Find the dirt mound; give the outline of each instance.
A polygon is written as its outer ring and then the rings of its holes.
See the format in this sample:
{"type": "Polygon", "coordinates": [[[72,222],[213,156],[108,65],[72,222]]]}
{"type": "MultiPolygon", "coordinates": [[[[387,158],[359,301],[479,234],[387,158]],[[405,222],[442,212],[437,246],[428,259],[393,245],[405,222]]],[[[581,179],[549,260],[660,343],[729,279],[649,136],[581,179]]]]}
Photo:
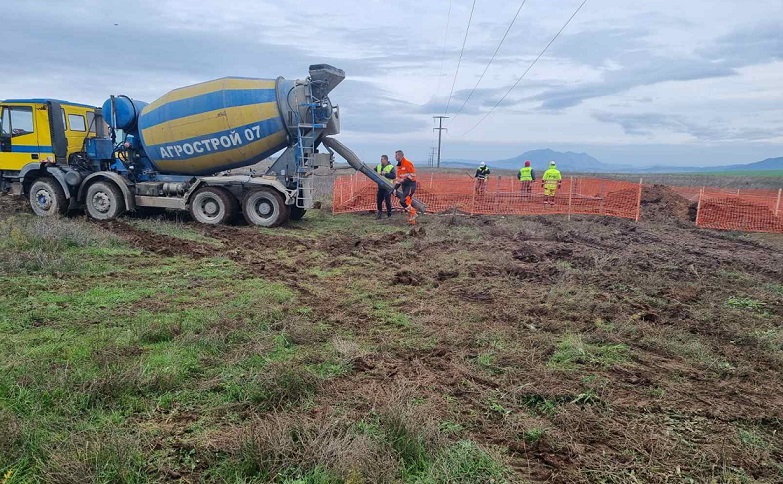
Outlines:
{"type": "Polygon", "coordinates": [[[697,204],[689,201],[676,193],[666,186],[662,185],[645,186],[642,191],[641,202],[641,219],[648,221],[666,221],[695,222],[697,204]]]}

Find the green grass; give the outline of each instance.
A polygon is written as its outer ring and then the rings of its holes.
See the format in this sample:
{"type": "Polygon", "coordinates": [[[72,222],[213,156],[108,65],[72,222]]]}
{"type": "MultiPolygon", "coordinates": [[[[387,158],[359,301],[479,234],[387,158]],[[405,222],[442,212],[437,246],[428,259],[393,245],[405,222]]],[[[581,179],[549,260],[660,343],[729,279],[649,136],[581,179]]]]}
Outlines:
{"type": "Polygon", "coordinates": [[[523,435],[523,439],[528,443],[533,444],[537,443],[542,439],[546,433],[546,429],[535,427],[526,430],[523,435]]]}
{"type": "Polygon", "coordinates": [[[47,219],[22,215],[0,219],[0,274],[54,275],[59,274],[96,274],[109,272],[113,258],[126,252],[117,238],[95,226],[84,222],[57,218],[47,219]],[[85,258],[85,253],[91,257],[85,258]]]}
{"type": "Polygon", "coordinates": [[[765,306],[763,302],[749,298],[744,298],[732,296],[726,300],[725,304],[726,306],[738,309],[748,309],[756,311],[763,311],[765,306]]]}
{"type": "Polygon", "coordinates": [[[783,177],[783,170],[741,170],[737,171],[727,171],[705,172],[700,172],[678,173],[672,175],[680,176],[695,175],[704,176],[727,177],[783,177]]]}
{"type": "Polygon", "coordinates": [[[490,482],[499,483],[506,482],[506,472],[503,466],[485,450],[480,447],[474,442],[467,440],[462,440],[450,446],[437,455],[425,475],[417,478],[412,481],[418,484],[457,483],[481,483],[490,482]]]}
{"type": "Polygon", "coordinates": [[[740,428],[738,431],[738,436],[742,445],[747,448],[761,450],[767,450],[770,446],[769,442],[761,435],[750,429],[744,429],[740,428]]]}
{"type": "MultiPolygon", "coordinates": [[[[224,259],[191,260],[148,255],[143,259],[97,227],[75,220],[53,219],[51,227],[23,218],[1,220],[0,247],[31,251],[40,249],[50,258],[64,254],[82,268],[70,271],[45,265],[19,267],[0,276],[0,425],[14,431],[0,438],[0,475],[9,474],[8,483],[44,480],[65,482],[77,478],[103,482],[149,482],[157,470],[150,466],[147,440],[154,435],[139,431],[133,421],[162,409],[195,408],[203,418],[210,418],[214,408],[230,403],[268,408],[286,408],[302,404],[319,392],[319,382],[335,376],[328,350],[311,345],[303,348],[310,362],[289,366],[275,362],[290,360],[296,353],[277,326],[295,304],[295,295],[287,286],[252,277],[236,280],[236,264],[224,259]],[[246,361],[262,356],[257,372],[241,371],[233,362],[246,361]],[[104,272],[93,271],[100,264],[104,272]]],[[[187,452],[177,462],[187,469],[187,452]]],[[[0,257],[8,267],[8,256],[0,257]]]]}
{"type": "MultiPolygon", "coordinates": [[[[22,217],[0,221],[0,260],[8,270],[0,278],[0,427],[0,474],[3,484],[37,481],[78,482],[152,482],[161,479],[160,469],[170,468],[186,474],[201,468],[209,479],[229,481],[273,478],[278,482],[302,483],[363,482],[363,475],[385,475],[408,482],[469,482],[505,472],[501,464],[475,443],[466,440],[444,447],[444,437],[463,431],[455,421],[443,428],[416,425],[410,410],[382,410],[375,421],[375,436],[347,425],[323,442],[314,436],[315,428],[286,425],[276,439],[297,430],[305,441],[291,440],[291,453],[279,468],[257,456],[280,444],[252,444],[253,453],[206,454],[194,442],[226,422],[244,422],[248,415],[279,415],[309,410],[326,382],[351,374],[353,358],[365,352],[359,344],[340,338],[329,340],[330,327],[322,322],[323,315],[307,307],[287,285],[249,276],[235,263],[225,258],[190,259],[143,254],[127,247],[99,227],[76,220],[56,220],[47,228],[36,219],[22,217]],[[45,255],[40,265],[10,265],[12,251],[37,251],[45,255]],[[347,453],[323,460],[315,458],[321,445],[347,453]],[[308,437],[312,459],[294,457],[308,437]],[[346,462],[366,462],[353,471],[346,462]],[[179,414],[189,415],[187,422],[176,423],[179,414]],[[189,445],[171,446],[186,439],[189,445]],[[63,266],[63,256],[74,264],[63,266]]],[[[356,301],[383,333],[400,336],[397,345],[434,345],[434,341],[418,334],[409,316],[382,298],[361,290],[356,301]]],[[[131,220],[139,228],[200,243],[212,243],[182,224],[131,220]]],[[[356,222],[330,218],[313,221],[324,230],[335,222],[349,226],[356,222]]],[[[310,271],[323,279],[342,274],[339,270],[310,271]]]]}
{"type": "Polygon", "coordinates": [[[548,361],[551,366],[558,369],[573,369],[581,366],[592,365],[606,367],[625,363],[628,359],[629,348],[625,345],[619,344],[608,345],[604,344],[591,344],[584,341],[582,336],[575,334],[566,334],[558,344],[556,349],[548,361]]]}

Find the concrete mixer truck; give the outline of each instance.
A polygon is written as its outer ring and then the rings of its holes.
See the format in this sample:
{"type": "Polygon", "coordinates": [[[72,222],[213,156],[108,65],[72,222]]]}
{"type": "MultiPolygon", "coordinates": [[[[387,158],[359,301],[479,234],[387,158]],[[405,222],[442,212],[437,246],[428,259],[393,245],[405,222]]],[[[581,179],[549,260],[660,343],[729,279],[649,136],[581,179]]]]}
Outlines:
{"type": "MultiPolygon", "coordinates": [[[[52,215],[83,207],[91,218],[111,221],[127,211],[148,207],[187,210],[196,221],[208,224],[228,223],[241,212],[249,224],[270,227],[301,218],[313,204],[313,178],[318,167],[332,167],[335,152],[387,190],[393,189],[339,141],[329,136],[340,132],[339,108],[331,103],[328,94],[346,77],[343,71],[327,64],[311,65],[306,80],[236,78],[228,77],[173,90],[150,104],[122,95],[111,96],[100,108],[52,99],[11,99],[0,102],[0,189],[27,196],[32,210],[39,215],[52,215]],[[262,175],[230,175],[226,171],[255,164],[283,150],[262,175]]],[[[422,212],[425,207],[416,200],[415,205],[422,212]]]]}

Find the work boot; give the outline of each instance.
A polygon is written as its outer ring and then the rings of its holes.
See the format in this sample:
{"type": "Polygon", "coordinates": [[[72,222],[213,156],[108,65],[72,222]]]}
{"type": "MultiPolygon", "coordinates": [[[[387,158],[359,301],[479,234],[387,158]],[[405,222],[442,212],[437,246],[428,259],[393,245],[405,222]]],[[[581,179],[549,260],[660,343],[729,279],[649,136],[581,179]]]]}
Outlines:
{"type": "Polygon", "coordinates": [[[418,216],[416,209],[415,210],[412,206],[408,211],[408,223],[411,225],[415,225],[417,216],[418,216]]]}
{"type": "Polygon", "coordinates": [[[376,219],[379,220],[382,218],[382,211],[378,211],[377,214],[376,219]]]}
{"type": "Polygon", "coordinates": [[[392,212],[390,211],[388,212],[387,213],[387,218],[390,218],[392,216],[392,212]]]}

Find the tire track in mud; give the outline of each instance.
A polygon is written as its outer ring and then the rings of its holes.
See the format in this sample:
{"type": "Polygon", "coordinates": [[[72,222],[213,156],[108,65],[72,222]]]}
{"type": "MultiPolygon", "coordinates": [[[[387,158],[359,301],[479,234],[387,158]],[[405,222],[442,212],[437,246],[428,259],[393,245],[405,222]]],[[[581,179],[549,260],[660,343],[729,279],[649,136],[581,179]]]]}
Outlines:
{"type": "MultiPolygon", "coordinates": [[[[165,257],[177,256],[197,259],[215,257],[227,258],[238,264],[250,275],[285,284],[309,296],[315,295],[307,283],[318,278],[307,272],[311,269],[331,269],[339,266],[340,262],[335,260],[337,256],[345,255],[350,256],[361,250],[368,260],[374,258],[374,253],[382,251],[385,244],[403,239],[408,236],[403,232],[381,237],[336,236],[325,239],[308,240],[284,234],[267,235],[242,227],[197,225],[199,234],[217,240],[221,245],[186,240],[138,228],[129,223],[119,220],[101,224],[104,228],[124,239],[133,247],[165,257]],[[329,257],[324,260],[316,252],[326,253],[329,257]],[[280,256],[279,251],[285,251],[286,256],[280,256]]],[[[325,296],[321,302],[328,305],[329,298],[325,296]]]]}
{"type": "Polygon", "coordinates": [[[224,246],[186,240],[141,229],[122,221],[113,221],[102,225],[108,230],[124,239],[133,247],[165,257],[179,256],[196,259],[209,258],[226,258],[239,264],[247,274],[277,282],[283,282],[301,290],[306,291],[298,282],[302,280],[301,267],[283,260],[269,251],[288,246],[291,242],[278,240],[274,237],[238,231],[234,232],[222,228],[217,230],[204,230],[203,234],[214,238],[224,246]]]}

